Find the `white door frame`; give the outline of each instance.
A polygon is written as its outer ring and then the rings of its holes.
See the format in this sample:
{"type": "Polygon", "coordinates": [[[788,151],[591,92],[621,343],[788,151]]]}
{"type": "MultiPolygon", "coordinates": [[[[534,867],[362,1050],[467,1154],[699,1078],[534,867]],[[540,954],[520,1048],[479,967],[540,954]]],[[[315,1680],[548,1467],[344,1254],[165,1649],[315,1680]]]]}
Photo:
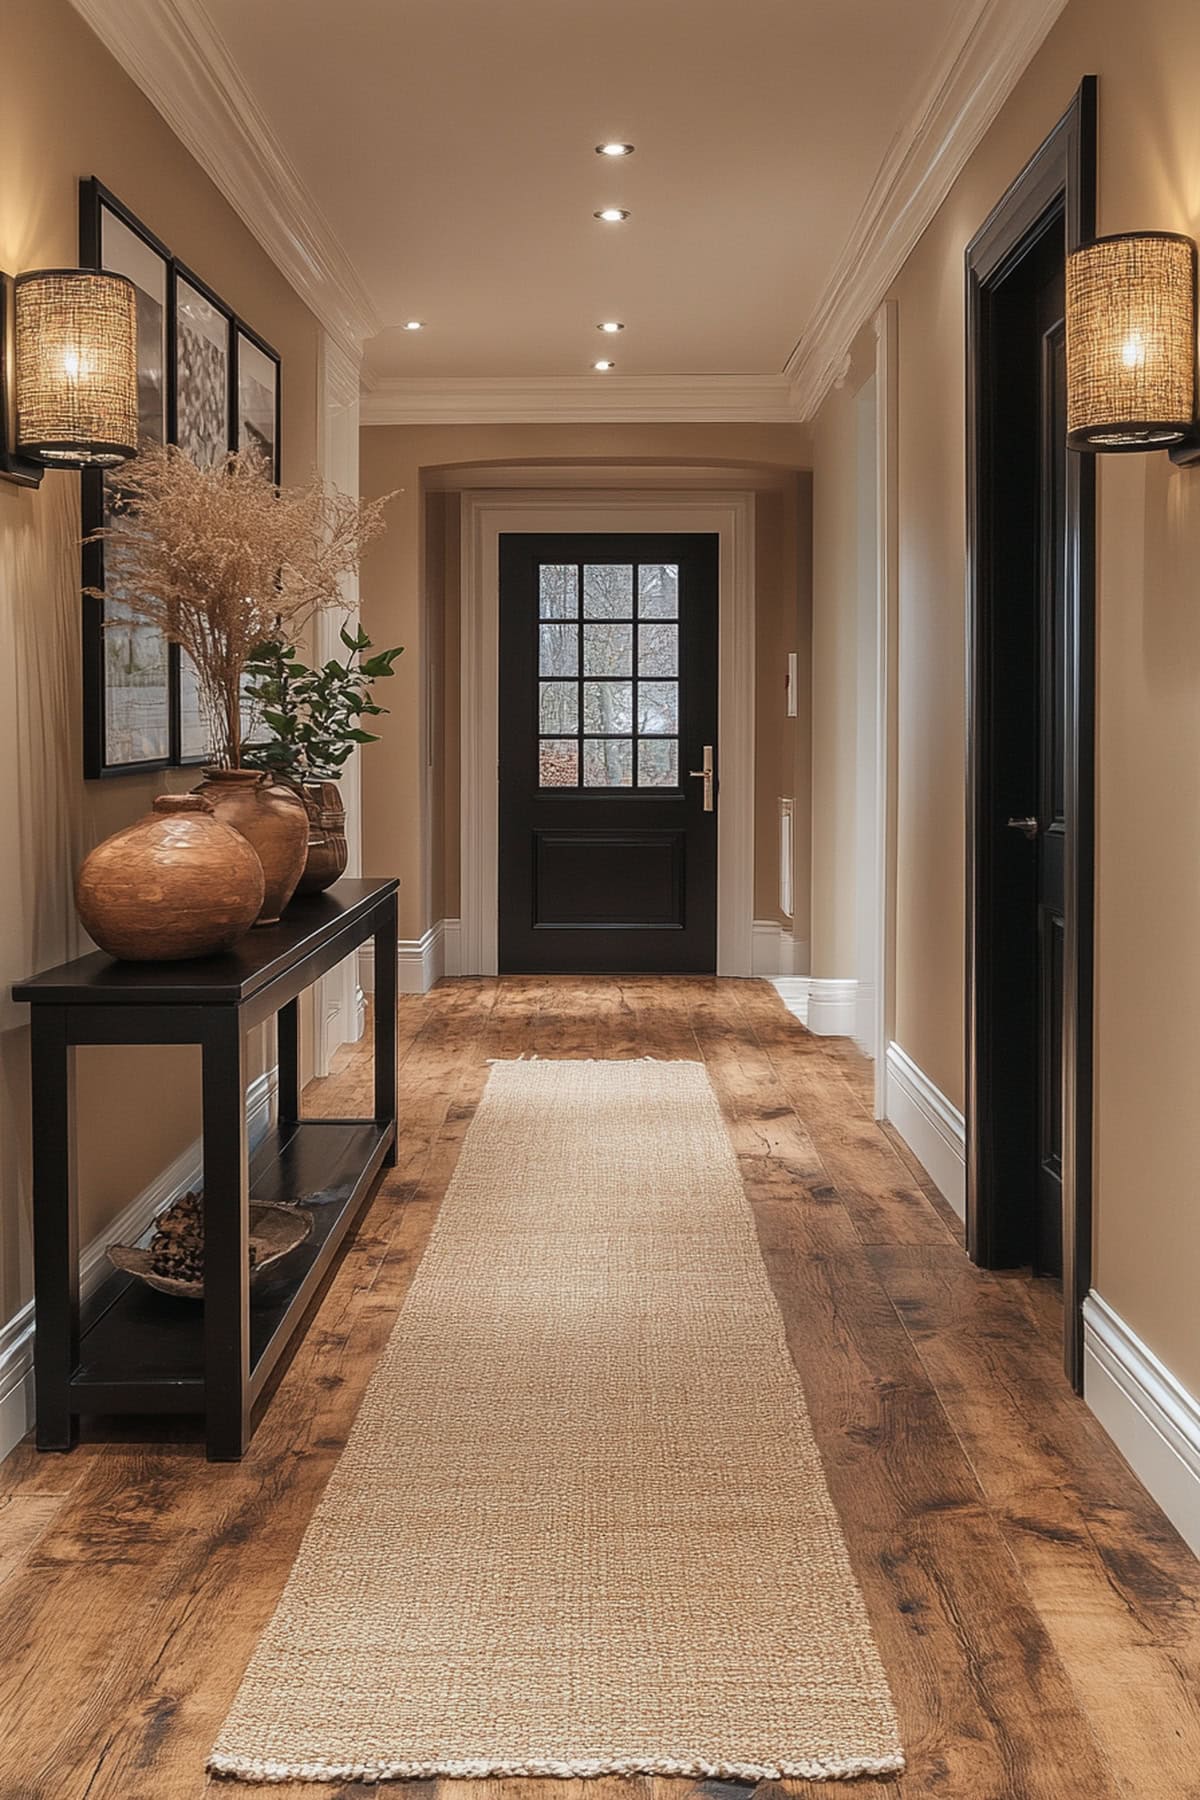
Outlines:
{"type": "Polygon", "coordinates": [[[498,957],[498,856],[499,540],[502,533],[673,532],[716,533],[719,537],[719,610],[717,974],[748,977],[752,971],[754,865],[755,599],[754,500],[753,492],[593,492],[480,490],[463,492],[461,535],[462,660],[461,967],[463,975],[495,975],[498,957]]]}
{"type": "MultiPolygon", "coordinates": [[[[318,448],[321,479],[329,486],[355,499],[359,498],[360,361],[327,334],[322,335],[318,397],[318,448]]],[[[358,977],[358,956],[353,953],[312,986],[312,1037],[314,1074],[324,1076],[330,1072],[334,1053],[343,1043],[359,1041],[364,1029],[364,999],[358,977]]],[[[346,814],[347,876],[361,874],[361,753],[357,748],[344,766],[340,787],[346,814]]],[[[358,577],[354,574],[343,579],[345,609],[319,612],[314,620],[314,649],[319,663],[344,654],[338,633],[347,617],[356,624],[359,611],[358,577]]]]}
{"type": "Polygon", "coordinates": [[[896,888],[897,876],[897,723],[899,552],[898,503],[898,311],[895,300],[887,300],[875,314],[876,448],[876,580],[875,881],[876,976],[875,1009],[875,1116],[887,1118],[887,1076],[889,1053],[895,1034],[896,888]]]}

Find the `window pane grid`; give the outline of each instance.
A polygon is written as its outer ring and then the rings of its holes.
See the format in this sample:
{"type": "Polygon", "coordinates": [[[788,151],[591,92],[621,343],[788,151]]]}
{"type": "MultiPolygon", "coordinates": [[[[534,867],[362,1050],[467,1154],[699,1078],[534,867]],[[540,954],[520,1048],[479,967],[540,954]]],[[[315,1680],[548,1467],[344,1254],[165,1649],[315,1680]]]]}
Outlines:
{"type": "Polygon", "coordinates": [[[539,569],[538,781],[541,787],[663,790],[679,786],[678,564],[542,564],[539,569]]]}

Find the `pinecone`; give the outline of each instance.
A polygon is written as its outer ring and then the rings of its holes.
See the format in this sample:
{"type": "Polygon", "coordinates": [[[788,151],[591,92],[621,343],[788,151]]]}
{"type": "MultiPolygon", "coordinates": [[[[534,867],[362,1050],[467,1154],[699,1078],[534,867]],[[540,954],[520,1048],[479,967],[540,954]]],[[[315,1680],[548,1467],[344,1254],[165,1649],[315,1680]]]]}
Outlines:
{"type": "MultiPolygon", "coordinates": [[[[188,1192],[159,1215],[149,1247],[152,1269],[161,1277],[201,1285],[204,1278],[204,1222],[202,1193],[188,1192]]],[[[256,1260],[256,1248],[251,1244],[249,1252],[250,1267],[253,1271],[256,1260]]]]}

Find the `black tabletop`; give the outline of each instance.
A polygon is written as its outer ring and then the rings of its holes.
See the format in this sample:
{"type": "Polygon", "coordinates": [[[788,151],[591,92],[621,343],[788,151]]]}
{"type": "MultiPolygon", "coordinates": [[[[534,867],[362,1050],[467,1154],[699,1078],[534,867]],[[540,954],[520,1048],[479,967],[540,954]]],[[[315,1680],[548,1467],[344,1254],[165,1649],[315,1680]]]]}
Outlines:
{"type": "Polygon", "coordinates": [[[30,977],[12,987],[12,996],[18,1002],[65,1004],[205,1004],[246,1001],[288,969],[324,948],[343,931],[361,922],[400,886],[396,878],[382,880],[342,879],[323,893],[294,900],[276,925],[252,928],[227,954],[183,961],[139,962],[117,960],[99,951],[30,977]]]}

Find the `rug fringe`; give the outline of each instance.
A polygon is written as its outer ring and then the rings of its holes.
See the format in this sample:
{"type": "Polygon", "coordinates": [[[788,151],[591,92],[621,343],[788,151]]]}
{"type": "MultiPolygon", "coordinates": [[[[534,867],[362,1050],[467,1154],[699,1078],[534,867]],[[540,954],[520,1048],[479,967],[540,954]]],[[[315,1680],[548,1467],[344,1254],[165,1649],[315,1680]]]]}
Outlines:
{"type": "Polygon", "coordinates": [[[640,1063],[660,1064],[665,1067],[704,1067],[700,1058],[659,1058],[648,1054],[635,1058],[575,1058],[571,1057],[543,1058],[537,1053],[522,1053],[516,1057],[491,1056],[485,1059],[487,1064],[491,1066],[538,1062],[543,1060],[580,1068],[595,1067],[616,1067],[640,1063]]]}
{"type": "Polygon", "coordinates": [[[208,1772],[217,1776],[264,1783],[358,1781],[368,1783],[402,1780],[461,1779],[566,1779],[642,1775],[747,1782],[778,1780],[847,1780],[904,1772],[905,1755],[852,1759],[817,1758],[775,1763],[712,1762],[694,1758],[590,1759],[507,1762],[485,1759],[453,1761],[341,1764],[240,1758],[214,1752],[207,1763],[208,1772]]]}

